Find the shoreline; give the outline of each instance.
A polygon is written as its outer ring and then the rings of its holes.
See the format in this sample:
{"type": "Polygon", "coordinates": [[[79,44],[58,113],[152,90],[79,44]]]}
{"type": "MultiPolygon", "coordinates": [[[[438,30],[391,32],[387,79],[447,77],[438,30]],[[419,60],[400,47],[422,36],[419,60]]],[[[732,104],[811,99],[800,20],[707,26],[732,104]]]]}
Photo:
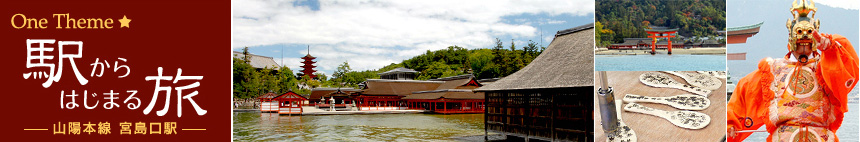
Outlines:
{"type": "MultiPolygon", "coordinates": [[[[678,49],[673,48],[672,55],[726,55],[726,47],[721,47],[719,48],[696,48],[684,49],[676,48],[678,49]]],[[[648,49],[633,49],[623,50],[615,49],[599,48],[593,52],[597,55],[653,55],[649,53],[652,50],[648,49]]],[[[657,54],[667,54],[668,51],[665,49],[659,49],[661,50],[656,50],[657,54]]]]}
{"type": "MultiPolygon", "coordinates": [[[[368,111],[311,111],[303,112],[297,115],[351,115],[372,114],[407,114],[426,113],[430,111],[424,110],[372,110],[368,111]]],[[[274,112],[263,112],[258,109],[233,109],[233,112],[240,112],[259,113],[263,113],[278,114],[280,113],[274,112]]],[[[280,114],[281,115],[288,115],[286,114],[280,114]]]]}

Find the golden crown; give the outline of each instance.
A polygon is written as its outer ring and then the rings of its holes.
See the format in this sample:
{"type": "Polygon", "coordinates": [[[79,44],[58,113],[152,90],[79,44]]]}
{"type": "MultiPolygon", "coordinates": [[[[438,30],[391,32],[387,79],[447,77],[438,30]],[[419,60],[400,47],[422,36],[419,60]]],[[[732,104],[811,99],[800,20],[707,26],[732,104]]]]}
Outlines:
{"type": "Polygon", "coordinates": [[[812,16],[808,16],[813,19],[816,12],[817,12],[817,8],[816,8],[814,3],[813,0],[808,0],[809,1],[807,4],[807,0],[801,0],[800,4],[795,0],[792,4],[791,13],[796,17],[794,18],[803,17],[807,17],[807,15],[811,12],[812,12],[812,16]]]}

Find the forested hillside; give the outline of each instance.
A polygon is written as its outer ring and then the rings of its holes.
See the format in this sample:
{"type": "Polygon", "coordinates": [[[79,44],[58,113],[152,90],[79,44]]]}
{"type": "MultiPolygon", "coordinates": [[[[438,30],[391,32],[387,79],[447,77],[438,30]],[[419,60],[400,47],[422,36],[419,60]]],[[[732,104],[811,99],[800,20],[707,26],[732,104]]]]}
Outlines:
{"type": "MultiPolygon", "coordinates": [[[[495,46],[488,48],[467,49],[457,46],[450,46],[445,49],[427,52],[405,60],[399,63],[394,63],[375,70],[354,71],[348,62],[341,63],[331,76],[321,73],[314,73],[319,77],[312,79],[308,76],[297,77],[287,66],[279,67],[284,71],[278,71],[271,68],[257,69],[250,66],[246,59],[234,58],[233,63],[234,86],[233,91],[234,98],[241,99],[252,99],[267,92],[277,92],[281,93],[291,90],[300,94],[309,94],[311,90],[297,86],[306,86],[311,88],[322,87],[345,87],[358,88],[358,84],[368,79],[378,79],[380,73],[400,67],[405,67],[419,71],[415,79],[422,80],[466,74],[473,73],[478,79],[503,77],[513,73],[524,67],[542,52],[545,47],[541,47],[536,43],[530,40],[526,45],[518,47],[513,42],[508,46],[503,45],[502,40],[496,39],[495,46]]],[[[247,46],[242,52],[247,54],[247,46]]]]}
{"type": "Polygon", "coordinates": [[[644,30],[650,26],[656,26],[672,28],[679,28],[678,34],[685,37],[710,37],[717,36],[718,32],[725,29],[725,0],[705,0],[683,1],[672,0],[670,1],[638,1],[616,0],[597,0],[596,5],[595,14],[597,21],[595,25],[597,36],[598,45],[603,46],[613,43],[623,42],[623,38],[643,38],[647,36],[644,30]]]}

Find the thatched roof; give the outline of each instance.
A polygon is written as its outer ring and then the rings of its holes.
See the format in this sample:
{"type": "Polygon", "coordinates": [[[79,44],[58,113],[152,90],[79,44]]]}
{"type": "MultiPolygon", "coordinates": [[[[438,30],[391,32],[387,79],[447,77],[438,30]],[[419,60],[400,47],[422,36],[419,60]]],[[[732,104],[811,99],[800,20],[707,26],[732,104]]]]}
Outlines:
{"type": "Polygon", "coordinates": [[[491,84],[489,84],[475,90],[476,91],[515,90],[524,89],[556,88],[593,86],[594,60],[594,55],[593,51],[594,45],[594,32],[593,23],[561,31],[559,31],[555,38],[545,50],[527,66],[512,74],[491,84]]]}
{"type": "MultiPolygon", "coordinates": [[[[249,63],[252,67],[257,68],[268,68],[276,70],[278,70],[280,66],[274,61],[273,57],[262,56],[249,53],[250,58],[250,62],[249,63]]],[[[233,57],[236,58],[242,59],[245,55],[241,53],[243,52],[233,51],[233,57]]]]}

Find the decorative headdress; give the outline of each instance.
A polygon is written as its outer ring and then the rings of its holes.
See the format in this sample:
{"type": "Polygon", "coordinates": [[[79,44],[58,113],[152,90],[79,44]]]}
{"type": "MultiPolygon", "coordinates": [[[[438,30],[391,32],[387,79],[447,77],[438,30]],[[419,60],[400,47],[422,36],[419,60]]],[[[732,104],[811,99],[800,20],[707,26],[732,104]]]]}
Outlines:
{"type": "Polygon", "coordinates": [[[818,19],[814,19],[815,14],[817,13],[817,9],[814,4],[813,0],[802,0],[799,4],[796,0],[792,3],[792,7],[790,10],[793,16],[793,20],[789,19],[786,23],[786,26],[789,31],[789,52],[795,51],[797,47],[796,47],[795,43],[799,40],[804,39],[812,40],[812,47],[817,47],[818,42],[813,37],[813,31],[818,31],[820,23],[818,19]]]}

